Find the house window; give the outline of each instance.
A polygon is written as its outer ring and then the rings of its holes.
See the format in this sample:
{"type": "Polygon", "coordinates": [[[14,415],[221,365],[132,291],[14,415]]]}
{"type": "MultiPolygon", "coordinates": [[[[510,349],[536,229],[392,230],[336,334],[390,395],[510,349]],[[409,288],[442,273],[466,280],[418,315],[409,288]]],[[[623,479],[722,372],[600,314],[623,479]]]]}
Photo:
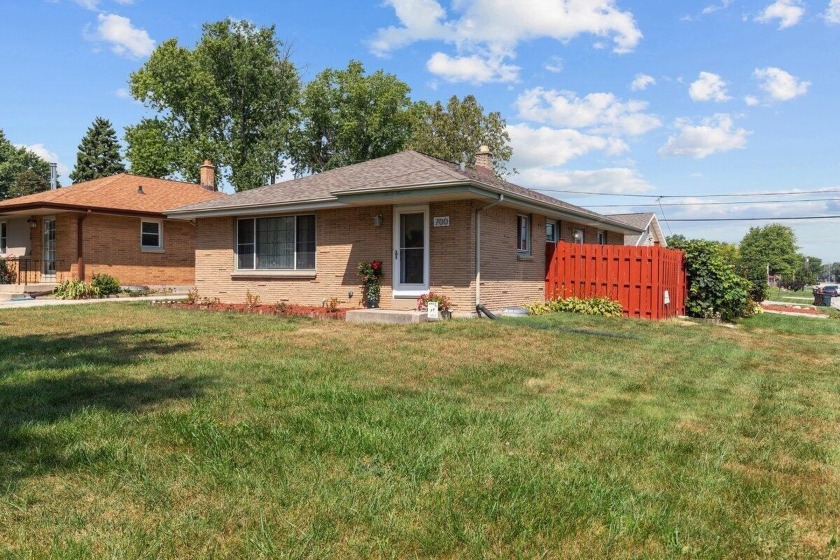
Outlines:
{"type": "Polygon", "coordinates": [[[162,221],[151,221],[141,220],[141,250],[159,250],[163,249],[163,240],[162,221]]]}
{"type": "Polygon", "coordinates": [[[584,234],[584,230],[580,228],[575,228],[573,231],[573,243],[578,244],[583,244],[585,241],[584,234]]]}
{"type": "Polygon", "coordinates": [[[239,219],[237,223],[237,269],[244,270],[315,270],[315,215],[309,215],[278,217],[239,219]]]}
{"type": "Polygon", "coordinates": [[[603,231],[598,231],[597,234],[597,243],[600,245],[605,245],[606,243],[606,233],[603,231]]]}
{"type": "Polygon", "coordinates": [[[556,221],[548,220],[546,223],[546,242],[557,242],[558,240],[559,225],[556,221]]]}
{"type": "Polygon", "coordinates": [[[530,217],[526,215],[517,215],[517,252],[520,254],[530,254],[530,217]]]}
{"type": "Polygon", "coordinates": [[[0,222],[0,254],[5,254],[7,251],[7,222],[0,222]]]}

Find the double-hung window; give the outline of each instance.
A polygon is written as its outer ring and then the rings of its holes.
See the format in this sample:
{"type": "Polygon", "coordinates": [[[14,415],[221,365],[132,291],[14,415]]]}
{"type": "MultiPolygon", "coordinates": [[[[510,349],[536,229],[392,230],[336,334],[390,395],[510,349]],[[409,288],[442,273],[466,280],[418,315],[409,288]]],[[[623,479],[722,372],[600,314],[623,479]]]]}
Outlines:
{"type": "Polygon", "coordinates": [[[154,251],[159,251],[163,249],[163,225],[161,221],[153,221],[141,220],[141,250],[154,251]]]}
{"type": "Polygon", "coordinates": [[[315,270],[315,215],[310,215],[259,218],[245,218],[237,220],[237,234],[236,245],[238,270],[315,270]]]}
{"type": "Polygon", "coordinates": [[[597,235],[597,243],[600,245],[605,245],[606,243],[606,233],[603,231],[598,230],[597,235]]]}
{"type": "Polygon", "coordinates": [[[7,253],[7,222],[0,222],[0,255],[7,253]]]}
{"type": "Polygon", "coordinates": [[[546,220],[546,242],[557,242],[559,237],[559,223],[555,221],[551,220],[546,220]]]}
{"type": "Polygon", "coordinates": [[[584,230],[580,228],[575,228],[573,231],[573,242],[576,244],[585,244],[584,234],[584,230]]]}
{"type": "Polygon", "coordinates": [[[530,243],[530,237],[531,223],[530,216],[526,215],[517,215],[517,253],[520,254],[529,255],[531,250],[530,243]]]}

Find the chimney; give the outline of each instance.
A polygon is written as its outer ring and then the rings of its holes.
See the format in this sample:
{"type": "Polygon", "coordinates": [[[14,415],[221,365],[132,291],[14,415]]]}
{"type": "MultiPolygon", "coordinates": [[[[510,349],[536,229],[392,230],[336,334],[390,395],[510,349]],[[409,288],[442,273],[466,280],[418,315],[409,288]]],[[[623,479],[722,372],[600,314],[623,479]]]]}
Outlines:
{"type": "Polygon", "coordinates": [[[203,164],[200,167],[200,186],[210,191],[216,192],[215,175],[215,168],[210,160],[205,160],[203,164]]]}
{"type": "Polygon", "coordinates": [[[475,162],[475,170],[480,174],[490,176],[494,176],[493,163],[493,155],[488,146],[486,145],[482,145],[476,155],[475,162]]]}
{"type": "Polygon", "coordinates": [[[54,191],[57,187],[57,163],[50,163],[50,189],[54,191]]]}

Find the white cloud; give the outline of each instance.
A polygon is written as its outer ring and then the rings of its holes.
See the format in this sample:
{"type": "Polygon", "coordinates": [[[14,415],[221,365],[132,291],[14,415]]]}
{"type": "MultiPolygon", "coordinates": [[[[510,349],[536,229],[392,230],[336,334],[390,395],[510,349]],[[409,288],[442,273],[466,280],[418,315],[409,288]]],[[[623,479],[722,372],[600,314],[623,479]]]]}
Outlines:
{"type": "MultiPolygon", "coordinates": [[[[517,177],[517,182],[534,189],[570,189],[604,193],[641,193],[653,190],[654,186],[641,177],[634,169],[616,167],[593,170],[570,170],[538,168],[521,171],[517,177]]],[[[548,192],[552,196],[563,198],[562,193],[548,192]]]]}
{"type": "Polygon", "coordinates": [[[75,3],[84,8],[93,11],[98,11],[99,7],[100,0],[74,0],[75,3]]]}
{"type": "Polygon", "coordinates": [[[762,23],[770,23],[774,20],[779,20],[779,29],[785,29],[794,26],[799,23],[805,11],[801,0],[777,0],[771,4],[760,14],[756,16],[755,20],[762,23]]]}
{"type": "Polygon", "coordinates": [[[642,91],[646,90],[650,86],[656,84],[656,80],[652,76],[640,73],[635,76],[634,80],[630,83],[630,89],[633,91],[642,91]]]}
{"type": "Polygon", "coordinates": [[[155,42],[144,29],[134,27],[129,18],[113,14],[100,13],[97,17],[98,21],[96,32],[90,38],[111,44],[111,50],[118,54],[134,57],[148,56],[154,50],[155,42]]]}
{"type": "Polygon", "coordinates": [[[563,71],[564,66],[562,58],[557,56],[553,56],[549,61],[545,63],[544,68],[548,71],[554,73],[559,73],[563,71]]]}
{"type": "Polygon", "coordinates": [[[121,99],[128,99],[131,97],[129,92],[127,88],[118,88],[115,92],[116,97],[120,98],[121,99]]]}
{"type": "Polygon", "coordinates": [[[597,134],[638,136],[662,125],[657,117],[644,112],[648,106],[646,102],[634,100],[623,102],[611,93],[592,93],[580,98],[574,92],[551,90],[538,87],[522,92],[515,103],[521,118],[535,122],[570,128],[588,129],[597,134]]]}
{"type": "Polygon", "coordinates": [[[593,151],[603,151],[611,155],[617,155],[627,150],[628,146],[620,139],[585,134],[571,129],[556,129],[548,127],[533,128],[526,124],[515,124],[507,127],[514,153],[513,166],[520,170],[537,167],[549,167],[563,165],[572,159],[582,156],[593,151]]]}
{"type": "Polygon", "coordinates": [[[786,101],[805,94],[812,83],[800,80],[789,73],[781,69],[773,67],[769,67],[761,69],[756,69],[754,75],[760,82],[760,88],[766,92],[773,100],[780,101],[786,101]]]}
{"type": "Polygon", "coordinates": [[[823,16],[827,23],[832,24],[840,24],[840,0],[831,0],[823,16]]]}
{"type": "Polygon", "coordinates": [[[678,119],[675,124],[679,134],[670,137],[665,145],[660,148],[658,152],[659,156],[688,156],[701,159],[713,154],[746,147],[748,131],[742,128],[734,129],[734,122],[731,116],[727,114],[717,114],[711,117],[703,119],[700,125],[694,125],[689,119],[678,119]]]}
{"type": "Polygon", "coordinates": [[[697,101],[708,101],[723,102],[730,99],[726,91],[726,83],[719,75],[705,71],[699,73],[698,79],[691,84],[689,88],[689,94],[692,100],[697,101]]]}
{"type": "Polygon", "coordinates": [[[724,0],[719,4],[715,4],[709,5],[704,8],[701,13],[704,15],[708,15],[717,11],[723,10],[727,8],[732,4],[732,0],[724,0]]]}
{"type": "Polygon", "coordinates": [[[46,148],[44,144],[40,143],[29,145],[19,144],[15,147],[23,147],[49,163],[58,163],[57,168],[59,175],[67,175],[70,170],[67,166],[60,161],[58,155],[46,148]]]}
{"type": "Polygon", "coordinates": [[[631,13],[617,9],[615,0],[517,0],[457,0],[452,3],[452,14],[448,14],[437,0],[385,0],[385,4],[393,8],[400,24],[379,29],[369,44],[371,51],[381,56],[418,41],[431,40],[444,42],[455,46],[458,54],[449,60],[469,59],[476,55],[499,66],[504,66],[504,59],[515,57],[517,44],[523,41],[545,38],[565,42],[585,34],[612,40],[614,52],[623,53],[632,51],[643,37],[631,13]]]}
{"type": "Polygon", "coordinates": [[[757,97],[750,95],[744,97],[744,102],[749,106],[754,106],[759,105],[760,101],[757,97]]]}
{"type": "Polygon", "coordinates": [[[519,66],[502,64],[501,58],[485,59],[477,55],[452,57],[444,53],[437,52],[427,61],[427,69],[432,73],[450,82],[468,82],[475,83],[498,82],[512,82],[518,79],[519,66]]]}

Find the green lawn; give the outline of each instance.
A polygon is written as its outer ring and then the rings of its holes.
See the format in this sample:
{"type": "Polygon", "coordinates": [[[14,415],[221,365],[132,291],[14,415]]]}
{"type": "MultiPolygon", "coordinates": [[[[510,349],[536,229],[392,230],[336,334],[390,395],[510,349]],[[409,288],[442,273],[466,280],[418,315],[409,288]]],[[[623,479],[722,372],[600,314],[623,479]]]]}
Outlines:
{"type": "Polygon", "coordinates": [[[513,321],[454,321],[405,328],[157,309],[139,303],[0,311],[0,558],[403,558],[426,557],[461,558],[823,558],[840,556],[840,321],[761,315],[736,328],[700,324],[559,316],[513,321]]]}
{"type": "Polygon", "coordinates": [[[768,299],[774,301],[779,301],[803,304],[813,304],[814,298],[812,287],[807,287],[804,289],[799,291],[783,290],[779,288],[770,288],[768,299]]]}

